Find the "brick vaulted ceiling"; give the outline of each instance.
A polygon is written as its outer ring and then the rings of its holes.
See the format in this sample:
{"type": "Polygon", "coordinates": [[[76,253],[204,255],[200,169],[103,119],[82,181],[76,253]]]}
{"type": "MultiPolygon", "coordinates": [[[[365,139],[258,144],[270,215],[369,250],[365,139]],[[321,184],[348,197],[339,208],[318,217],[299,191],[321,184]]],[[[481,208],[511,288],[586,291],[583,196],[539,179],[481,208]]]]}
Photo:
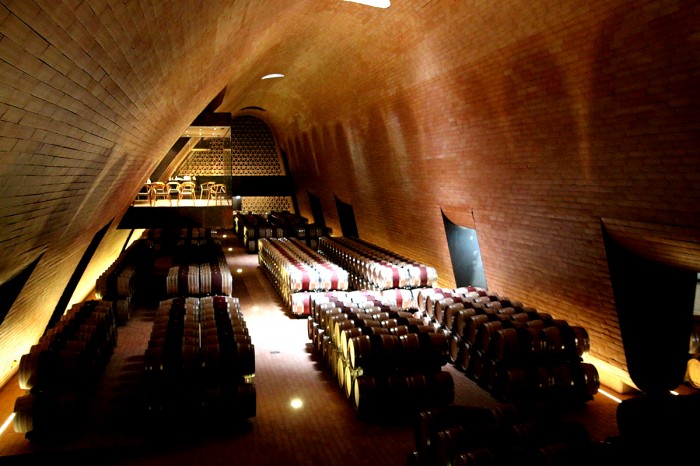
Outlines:
{"type": "MultiPolygon", "coordinates": [[[[95,233],[113,220],[117,223],[148,176],[198,114],[225,88],[218,112],[254,115],[266,121],[286,155],[302,214],[310,216],[307,192],[321,199],[327,224],[340,232],[333,196],[353,205],[361,237],[436,267],[445,287],[455,284],[442,223],[442,211],[454,222],[477,229],[489,288],[588,327],[595,355],[619,368],[625,368],[601,235],[601,218],[683,227],[685,242],[698,243],[693,233],[700,228],[700,117],[700,14],[696,1],[660,1],[394,0],[387,10],[336,0],[0,0],[0,284],[8,280],[41,256],[41,260],[0,329],[0,380],[5,359],[15,360],[40,334],[67,281],[95,233]],[[284,73],[283,79],[260,80],[267,73],[284,73]]],[[[116,245],[103,254],[107,264],[123,240],[112,227],[103,242],[116,245]]],[[[684,265],[697,266],[697,258],[685,256],[684,265]]]]}

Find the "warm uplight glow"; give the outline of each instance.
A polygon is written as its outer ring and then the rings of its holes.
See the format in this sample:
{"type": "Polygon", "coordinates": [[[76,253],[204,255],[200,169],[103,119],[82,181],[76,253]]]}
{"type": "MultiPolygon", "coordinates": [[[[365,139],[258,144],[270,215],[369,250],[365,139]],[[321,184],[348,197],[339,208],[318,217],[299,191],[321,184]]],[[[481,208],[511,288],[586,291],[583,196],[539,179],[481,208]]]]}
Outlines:
{"type": "Polygon", "coordinates": [[[2,435],[2,434],[12,422],[15,416],[15,413],[12,413],[4,423],[0,427],[0,435],[2,435]]]}
{"type": "Polygon", "coordinates": [[[233,251],[233,249],[234,248],[230,247],[228,249],[229,252],[233,251]]]}
{"type": "Polygon", "coordinates": [[[351,2],[379,8],[388,8],[391,4],[390,0],[344,0],[351,2]]]}
{"type": "Polygon", "coordinates": [[[237,269],[236,270],[237,273],[242,273],[243,271],[243,269],[241,268],[239,268],[237,269]]]}
{"type": "Polygon", "coordinates": [[[280,78],[284,77],[284,74],[274,73],[273,74],[269,74],[262,77],[261,79],[266,80],[264,79],[280,78]]]}
{"type": "Polygon", "coordinates": [[[599,393],[605,396],[618,403],[621,403],[622,401],[622,400],[608,393],[601,389],[598,389],[598,393],[599,393]]]}
{"type": "Polygon", "coordinates": [[[303,404],[302,400],[298,398],[295,398],[291,400],[290,405],[293,409],[300,409],[303,405],[303,404]]]}

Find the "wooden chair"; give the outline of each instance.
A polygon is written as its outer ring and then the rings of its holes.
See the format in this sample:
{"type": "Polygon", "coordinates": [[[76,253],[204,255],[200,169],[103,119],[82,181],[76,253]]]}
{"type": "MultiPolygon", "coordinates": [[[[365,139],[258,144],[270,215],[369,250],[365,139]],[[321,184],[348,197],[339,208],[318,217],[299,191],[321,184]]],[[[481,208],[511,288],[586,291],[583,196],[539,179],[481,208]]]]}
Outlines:
{"type": "Polygon", "coordinates": [[[206,199],[210,199],[209,198],[211,187],[216,183],[212,181],[208,182],[205,182],[200,185],[200,199],[205,199],[204,195],[206,192],[206,199]]]}
{"type": "Polygon", "coordinates": [[[185,181],[179,184],[178,202],[184,198],[188,198],[194,201],[196,198],[196,184],[191,181],[185,181]]]}
{"type": "Polygon", "coordinates": [[[151,205],[155,205],[158,199],[169,200],[172,206],[172,202],[170,196],[168,185],[166,183],[158,181],[151,184],[151,205]]]}
{"type": "Polygon", "coordinates": [[[172,206],[172,201],[173,197],[173,195],[175,199],[179,199],[179,192],[180,182],[172,180],[167,182],[168,188],[169,199],[171,200],[171,204],[172,206]]]}
{"type": "Polygon", "coordinates": [[[211,184],[208,200],[214,200],[217,205],[219,200],[226,200],[226,188],[224,184],[211,184]]]}
{"type": "Polygon", "coordinates": [[[142,187],[137,194],[136,201],[147,201],[149,204],[151,201],[151,184],[149,184],[145,183],[142,187]]]}

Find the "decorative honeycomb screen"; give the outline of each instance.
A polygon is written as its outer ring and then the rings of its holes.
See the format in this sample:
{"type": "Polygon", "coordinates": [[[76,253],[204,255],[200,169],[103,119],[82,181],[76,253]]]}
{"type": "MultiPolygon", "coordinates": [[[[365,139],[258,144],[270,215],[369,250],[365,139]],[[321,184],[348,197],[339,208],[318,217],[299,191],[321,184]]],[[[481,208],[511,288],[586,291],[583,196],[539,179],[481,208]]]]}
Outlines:
{"type": "Polygon", "coordinates": [[[189,154],[187,159],[178,170],[178,175],[211,176],[231,176],[231,154],[229,138],[206,138],[199,142],[189,154]]]}
{"type": "Polygon", "coordinates": [[[272,133],[267,124],[258,118],[243,115],[233,119],[231,129],[231,138],[210,138],[202,139],[188,155],[185,161],[178,170],[178,175],[211,176],[276,176],[285,175],[276,147],[272,133]]]}
{"type": "Polygon", "coordinates": [[[231,133],[232,172],[233,176],[273,176],[284,175],[271,130],[261,119],[245,115],[234,118],[232,122],[231,133]]]}
{"type": "Polygon", "coordinates": [[[248,211],[256,213],[261,213],[273,211],[294,211],[291,197],[279,196],[267,196],[263,197],[251,196],[245,196],[241,198],[241,211],[248,211]]]}

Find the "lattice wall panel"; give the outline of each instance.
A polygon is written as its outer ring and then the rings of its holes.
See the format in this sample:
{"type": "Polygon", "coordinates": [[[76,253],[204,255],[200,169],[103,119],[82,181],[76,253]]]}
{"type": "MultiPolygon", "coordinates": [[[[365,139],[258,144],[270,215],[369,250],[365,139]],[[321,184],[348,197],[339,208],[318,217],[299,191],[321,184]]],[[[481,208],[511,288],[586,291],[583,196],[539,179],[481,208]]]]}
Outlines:
{"type": "Polygon", "coordinates": [[[241,198],[241,211],[247,211],[255,213],[261,213],[273,211],[285,211],[294,212],[293,207],[292,198],[288,196],[245,196],[241,198]]]}
{"type": "Polygon", "coordinates": [[[233,172],[234,176],[272,176],[285,175],[276,149],[272,132],[263,121],[251,116],[244,115],[234,118],[232,122],[231,139],[233,172]]]}
{"type": "Polygon", "coordinates": [[[178,171],[178,175],[183,176],[187,175],[202,176],[230,176],[231,172],[231,159],[230,152],[228,148],[228,138],[207,138],[205,150],[195,150],[190,152],[186,160],[181,166],[178,171]]]}

